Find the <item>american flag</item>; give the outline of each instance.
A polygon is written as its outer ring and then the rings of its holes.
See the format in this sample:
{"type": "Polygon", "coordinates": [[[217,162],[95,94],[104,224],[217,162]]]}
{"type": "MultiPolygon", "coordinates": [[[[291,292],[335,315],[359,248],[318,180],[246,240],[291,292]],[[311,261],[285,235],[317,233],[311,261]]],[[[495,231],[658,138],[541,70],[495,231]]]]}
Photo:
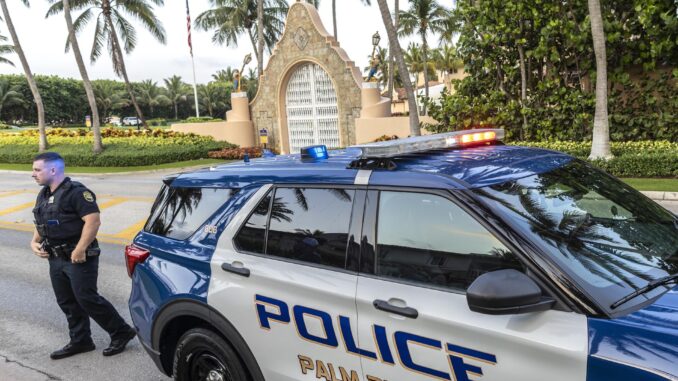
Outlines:
{"type": "Polygon", "coordinates": [[[192,44],[191,35],[191,20],[188,0],[186,0],[187,20],[188,41],[188,44],[190,51],[191,56],[193,56],[192,44]]]}

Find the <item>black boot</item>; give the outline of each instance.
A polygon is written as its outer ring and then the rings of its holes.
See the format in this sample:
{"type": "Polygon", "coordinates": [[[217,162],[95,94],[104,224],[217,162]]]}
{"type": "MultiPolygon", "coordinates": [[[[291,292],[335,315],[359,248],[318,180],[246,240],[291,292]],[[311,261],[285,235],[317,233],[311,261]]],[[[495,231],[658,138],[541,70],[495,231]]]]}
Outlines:
{"type": "Polygon", "coordinates": [[[95,346],[93,342],[85,343],[70,343],[58,350],[51,353],[49,358],[56,360],[65,358],[81,353],[89,352],[95,350],[95,346]]]}
{"type": "Polygon", "coordinates": [[[103,350],[103,356],[112,356],[120,353],[124,351],[126,345],[130,341],[136,336],[136,331],[130,327],[129,331],[126,332],[111,338],[110,346],[103,350]]]}

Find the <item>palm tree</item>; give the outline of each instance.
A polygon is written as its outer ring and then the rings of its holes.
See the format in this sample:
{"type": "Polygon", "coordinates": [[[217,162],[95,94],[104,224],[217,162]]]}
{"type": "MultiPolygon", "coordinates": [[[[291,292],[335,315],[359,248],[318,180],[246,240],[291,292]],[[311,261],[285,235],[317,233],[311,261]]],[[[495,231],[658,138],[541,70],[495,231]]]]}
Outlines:
{"type": "Polygon", "coordinates": [[[140,97],[140,102],[145,105],[149,107],[151,116],[152,118],[154,114],[154,108],[157,106],[162,106],[171,103],[170,99],[162,93],[162,89],[157,86],[157,82],[155,82],[149,79],[143,81],[137,85],[136,89],[140,97]]]}
{"type": "Polygon", "coordinates": [[[440,48],[433,51],[433,59],[436,69],[442,71],[445,76],[445,82],[448,83],[450,74],[456,73],[459,69],[463,68],[463,61],[459,57],[454,46],[445,44],[440,48]]]}
{"type": "MultiPolygon", "coordinates": [[[[389,64],[388,68],[389,76],[388,96],[391,101],[393,100],[394,84],[394,64],[393,47],[389,47],[389,64]]],[[[394,10],[395,18],[394,23],[394,27],[396,31],[399,29],[399,0],[395,0],[394,10]]]]}
{"type": "Polygon", "coordinates": [[[225,96],[221,90],[217,83],[212,82],[208,84],[200,86],[198,90],[200,97],[200,101],[202,105],[207,111],[208,114],[212,117],[214,117],[214,113],[216,108],[221,108],[226,107],[225,96]]]}
{"type": "Polygon", "coordinates": [[[16,86],[11,86],[9,80],[4,79],[0,79],[0,116],[1,118],[3,108],[8,107],[22,105],[24,104],[24,100],[21,94],[16,86]]]}
{"type": "Polygon", "coordinates": [[[230,66],[226,68],[228,69],[222,69],[218,71],[214,74],[212,74],[212,77],[214,81],[227,83],[232,83],[234,78],[234,71],[230,66]]]}
{"type": "MultiPolygon", "coordinates": [[[[39,152],[44,152],[48,147],[48,143],[45,128],[45,114],[44,105],[38,87],[20,43],[10,14],[5,0],[0,0],[0,6],[2,10],[6,24],[12,38],[13,44],[13,49],[19,57],[21,63],[35,102],[37,110],[39,137],[39,152]]],[[[21,0],[25,6],[29,6],[29,0],[21,0]]],[[[0,54],[2,51],[2,46],[0,46],[0,54]]],[[[1,35],[0,42],[4,39],[1,35]]],[[[2,62],[2,57],[0,57],[0,62],[2,62]]]]}
{"type": "Polygon", "coordinates": [[[200,30],[215,30],[212,39],[213,43],[233,47],[237,47],[239,35],[247,33],[255,53],[259,68],[263,66],[263,48],[260,55],[258,47],[259,35],[263,34],[263,42],[270,52],[283,32],[288,6],[286,0],[264,0],[262,18],[263,32],[259,32],[260,28],[258,22],[258,0],[208,0],[212,8],[198,15],[195,21],[196,28],[200,30]]]}
{"type": "Polygon", "coordinates": [[[75,59],[82,78],[89,105],[92,113],[92,128],[94,141],[93,144],[93,151],[96,155],[103,151],[103,147],[100,128],[100,123],[96,100],[92,86],[87,73],[76,36],[76,32],[71,15],[70,4],[70,0],[62,0],[63,10],[67,26],[69,43],[72,48],[75,59]]]}
{"type": "MultiPolygon", "coordinates": [[[[419,45],[413,42],[411,42],[406,50],[404,58],[406,63],[409,70],[414,76],[414,84],[415,88],[418,88],[419,74],[424,72],[424,68],[423,51],[419,45]]],[[[426,66],[428,76],[435,75],[436,69],[435,64],[433,60],[428,60],[426,66]]]]}
{"type": "MultiPolygon", "coordinates": [[[[400,13],[400,24],[401,22],[400,32],[401,36],[410,36],[415,34],[420,36],[422,41],[422,57],[423,67],[427,66],[428,60],[428,50],[427,33],[441,33],[445,32],[445,22],[450,16],[450,11],[438,4],[436,0],[410,0],[410,8],[406,11],[400,13]]],[[[425,93],[425,97],[429,98],[429,80],[428,71],[424,69],[425,93]]],[[[424,115],[426,111],[424,107],[424,115]]]]}
{"type": "Polygon", "coordinates": [[[183,82],[181,77],[176,75],[169,78],[164,79],[165,86],[166,96],[169,100],[173,106],[174,110],[174,119],[178,119],[178,106],[180,102],[185,102],[188,98],[187,94],[191,91],[187,87],[187,85],[183,82]]]}
{"type": "Polygon", "coordinates": [[[591,30],[596,61],[596,100],[591,153],[588,159],[602,159],[607,160],[612,158],[610,146],[608,114],[607,87],[607,69],[606,54],[605,37],[601,12],[600,0],[588,0],[588,5],[591,22],[591,30]]]}
{"type": "MultiPolygon", "coordinates": [[[[139,20],[148,31],[162,44],[166,43],[165,31],[162,25],[153,12],[153,7],[149,2],[159,6],[164,5],[164,0],[77,0],[73,3],[75,10],[85,10],[75,21],[76,32],[82,30],[85,26],[95,15],[97,20],[90,59],[93,63],[100,57],[103,45],[107,44],[112,61],[114,70],[118,76],[123,78],[128,92],[137,114],[145,128],[148,128],[143,114],[139,106],[127,74],[123,53],[118,35],[120,35],[126,53],[132,52],[136,46],[136,31],[133,25],[124,17],[123,12],[139,20]]],[[[53,4],[48,11],[47,16],[63,11],[63,0],[50,0],[53,4]]]]}
{"type": "MultiPolygon", "coordinates": [[[[14,66],[14,63],[10,60],[4,57],[1,56],[4,54],[9,54],[14,53],[14,45],[0,44],[0,63],[9,65],[14,66]]],[[[0,42],[2,42],[7,41],[7,37],[0,35],[0,42]]]]}
{"type": "Polygon", "coordinates": [[[416,136],[420,135],[419,119],[412,86],[403,56],[402,50],[399,43],[395,27],[391,18],[390,12],[386,0],[377,0],[384,25],[387,31],[390,46],[393,51],[394,56],[398,66],[399,73],[407,94],[408,100],[410,128],[411,135],[416,136]]]}
{"type": "Polygon", "coordinates": [[[129,99],[127,99],[125,92],[118,89],[115,82],[103,80],[105,81],[95,81],[92,83],[98,107],[100,108],[102,117],[106,120],[111,115],[109,115],[112,110],[119,110],[129,105],[129,99]]]}

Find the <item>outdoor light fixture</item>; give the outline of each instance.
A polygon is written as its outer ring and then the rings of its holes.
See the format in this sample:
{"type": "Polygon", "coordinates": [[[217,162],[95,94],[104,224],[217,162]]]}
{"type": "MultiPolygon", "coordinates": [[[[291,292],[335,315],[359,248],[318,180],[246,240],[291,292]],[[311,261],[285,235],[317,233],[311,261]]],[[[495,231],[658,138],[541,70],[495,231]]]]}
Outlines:
{"type": "Polygon", "coordinates": [[[378,30],[372,37],[372,43],[374,47],[378,46],[381,38],[380,37],[379,32],[378,34],[378,30]]]}
{"type": "Polygon", "coordinates": [[[246,65],[250,63],[252,59],[251,53],[248,53],[244,58],[244,65],[246,65]]]}

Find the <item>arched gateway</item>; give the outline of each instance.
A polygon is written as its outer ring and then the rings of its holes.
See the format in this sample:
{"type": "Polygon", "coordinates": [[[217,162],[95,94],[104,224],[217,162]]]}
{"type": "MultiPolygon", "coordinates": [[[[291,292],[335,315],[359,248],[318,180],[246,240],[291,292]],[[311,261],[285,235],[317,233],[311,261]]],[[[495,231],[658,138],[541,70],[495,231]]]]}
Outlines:
{"type": "Polygon", "coordinates": [[[311,145],[323,144],[330,148],[336,148],[341,146],[337,97],[335,88],[328,74],[320,65],[313,63],[306,63],[297,67],[290,77],[285,93],[285,103],[289,140],[290,153],[298,153],[300,148],[311,145]]]}

